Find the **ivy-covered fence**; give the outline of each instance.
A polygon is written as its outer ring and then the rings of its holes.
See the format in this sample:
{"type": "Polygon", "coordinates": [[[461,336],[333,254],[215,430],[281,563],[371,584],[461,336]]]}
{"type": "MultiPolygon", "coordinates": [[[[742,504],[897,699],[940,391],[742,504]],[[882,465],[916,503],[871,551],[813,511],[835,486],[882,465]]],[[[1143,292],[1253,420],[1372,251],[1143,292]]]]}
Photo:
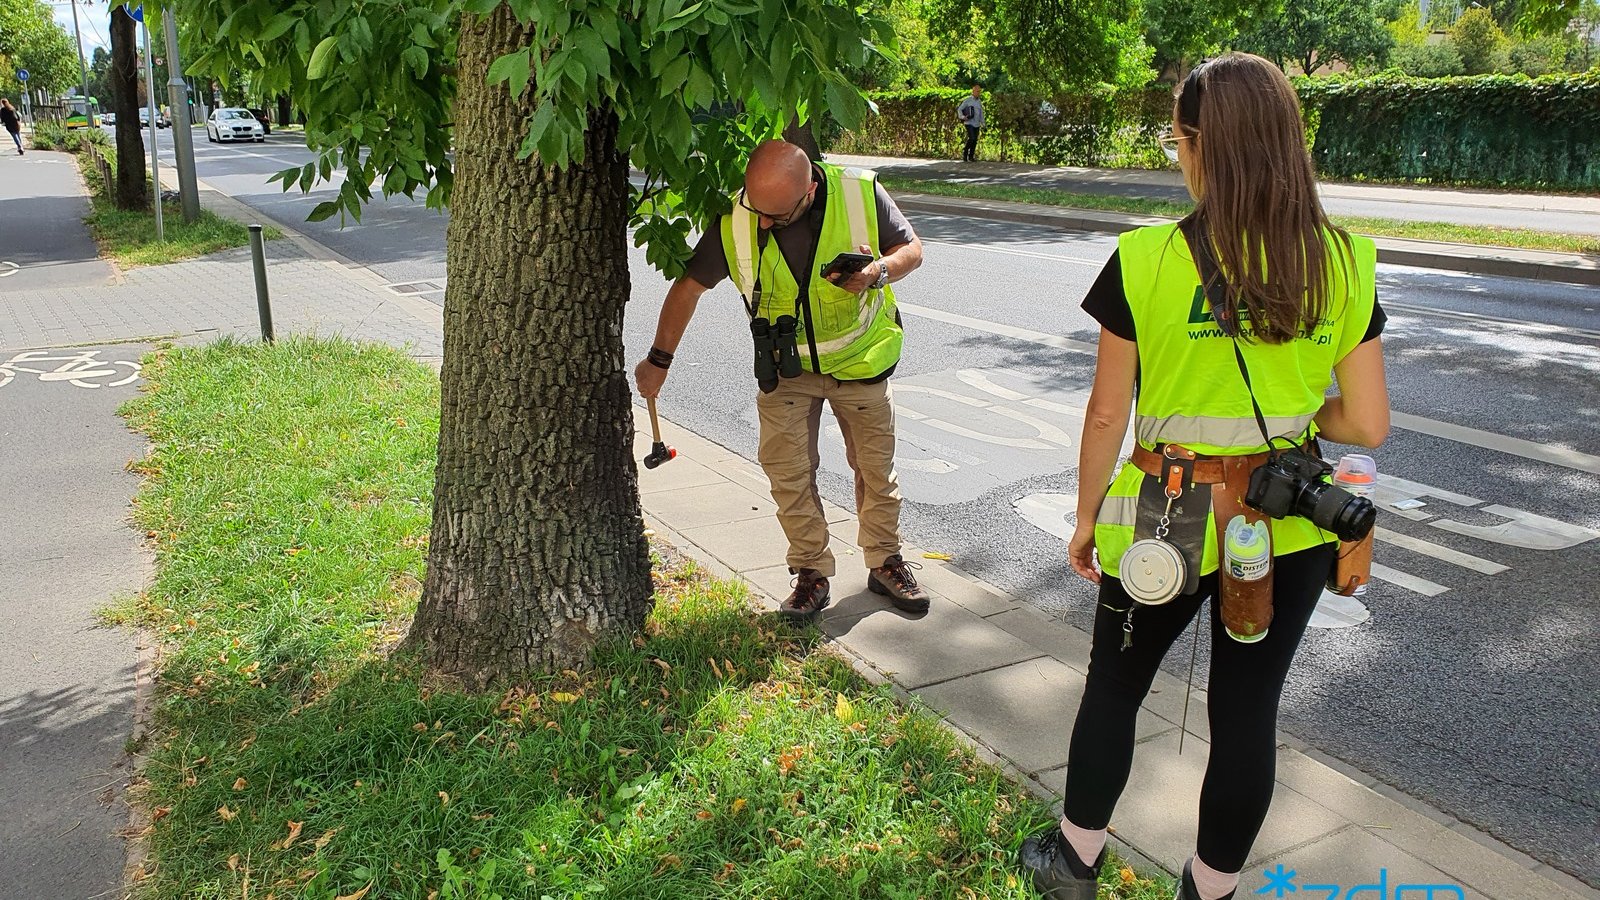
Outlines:
{"type": "Polygon", "coordinates": [[[1497,75],[1432,79],[1381,77],[1370,79],[1298,79],[1296,84],[1309,122],[1314,124],[1313,154],[1320,172],[1327,177],[1588,190],[1600,190],[1600,73],[1535,77],[1497,75]]]}
{"type": "MultiPolygon", "coordinates": [[[[1401,77],[1296,79],[1319,172],[1333,178],[1589,190],[1600,190],[1600,73],[1537,77],[1499,75],[1434,79],[1401,77]]],[[[1140,90],[1052,96],[999,95],[983,97],[988,118],[979,147],[980,159],[1047,164],[1125,168],[1162,168],[1167,166],[1154,137],[1171,120],[1172,96],[1169,85],[1140,90]]],[[[825,134],[825,146],[836,153],[958,159],[965,133],[954,112],[966,91],[940,89],[873,94],[879,111],[857,132],[825,134]]]]}
{"type": "MultiPolygon", "coordinates": [[[[1009,94],[983,97],[986,121],[977,152],[980,159],[1061,165],[1145,168],[1161,167],[1166,163],[1154,136],[1171,119],[1171,89],[1160,86],[1142,91],[1104,92],[1047,96],[1009,94]]],[[[873,93],[879,112],[855,132],[830,132],[824,139],[832,152],[933,158],[959,158],[966,132],[955,109],[969,93],[958,88],[873,93]]]]}

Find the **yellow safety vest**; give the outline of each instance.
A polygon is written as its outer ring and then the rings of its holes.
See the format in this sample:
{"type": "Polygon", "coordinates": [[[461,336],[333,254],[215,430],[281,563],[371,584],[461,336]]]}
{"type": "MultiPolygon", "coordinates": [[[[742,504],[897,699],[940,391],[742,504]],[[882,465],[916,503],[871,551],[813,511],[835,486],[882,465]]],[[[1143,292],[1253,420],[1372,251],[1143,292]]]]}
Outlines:
{"type": "MultiPolygon", "coordinates": [[[[1234,352],[1234,342],[1222,333],[1212,315],[1187,243],[1175,223],[1138,229],[1120,235],[1118,249],[1124,289],[1134,319],[1141,380],[1134,415],[1135,439],[1148,449],[1162,443],[1176,443],[1206,455],[1245,455],[1266,450],[1234,352]]],[[[1329,308],[1321,322],[1292,341],[1276,345],[1259,341],[1239,343],[1270,435],[1300,442],[1314,430],[1313,418],[1320,409],[1336,363],[1360,343],[1370,323],[1374,305],[1376,249],[1370,238],[1351,236],[1351,254],[1329,234],[1329,308]]],[[[1144,473],[1125,464],[1111,485],[1096,520],[1096,545],[1102,570],[1116,577],[1121,556],[1132,542],[1139,489],[1144,473]]],[[[1273,555],[1288,554],[1337,540],[1303,517],[1271,520],[1273,555]]],[[[1217,570],[1215,521],[1209,521],[1201,574],[1217,570]]],[[[1247,314],[1241,324],[1248,330],[1247,314]]]]}
{"type": "Polygon", "coordinates": [[[802,367],[843,380],[863,380],[882,374],[899,361],[904,333],[896,322],[894,292],[887,287],[854,295],[821,277],[820,270],[840,252],[855,252],[863,243],[881,254],[876,211],[874,171],[817,163],[827,180],[824,218],[809,284],[809,312],[798,304],[800,288],[774,239],[761,248],[758,238],[759,217],[734,200],[732,212],[721,218],[723,245],[732,279],[748,305],[757,303],[757,315],[774,321],[781,315],[795,316],[802,367]],[[753,297],[757,282],[760,286],[759,298],[753,297]]]}

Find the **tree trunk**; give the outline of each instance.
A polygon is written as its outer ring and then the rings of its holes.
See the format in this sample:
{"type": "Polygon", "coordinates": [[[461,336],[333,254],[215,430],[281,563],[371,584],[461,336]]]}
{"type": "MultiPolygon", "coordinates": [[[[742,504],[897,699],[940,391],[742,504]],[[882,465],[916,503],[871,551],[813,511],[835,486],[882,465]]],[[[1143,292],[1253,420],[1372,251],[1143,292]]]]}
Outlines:
{"type": "Polygon", "coordinates": [[[116,5],[111,12],[110,37],[112,60],[108,75],[116,121],[115,125],[117,170],[113,201],[118,208],[126,210],[146,209],[148,205],[145,150],[140,129],[136,21],[129,15],[126,7],[116,5]]]}
{"type": "Polygon", "coordinates": [[[653,591],[632,455],[634,428],[622,337],[622,316],[630,292],[626,235],[628,206],[627,163],[616,147],[617,121],[607,112],[591,117],[583,161],[560,170],[516,157],[533,105],[484,80],[489,65],[497,56],[529,45],[531,35],[517,25],[509,7],[502,5],[487,17],[464,14],[459,41],[460,77],[455,109],[456,178],[447,237],[448,269],[440,435],[427,577],[407,645],[436,670],[477,686],[512,681],[529,674],[585,666],[595,643],[641,628],[653,591]]]}
{"type": "Polygon", "coordinates": [[[808,125],[802,124],[797,117],[793,117],[785,128],[782,136],[785,141],[798,146],[805,151],[812,161],[821,161],[823,157],[813,129],[808,125]]]}
{"type": "Polygon", "coordinates": [[[277,99],[278,119],[278,123],[281,128],[291,124],[291,102],[289,94],[280,94],[277,99]]]}

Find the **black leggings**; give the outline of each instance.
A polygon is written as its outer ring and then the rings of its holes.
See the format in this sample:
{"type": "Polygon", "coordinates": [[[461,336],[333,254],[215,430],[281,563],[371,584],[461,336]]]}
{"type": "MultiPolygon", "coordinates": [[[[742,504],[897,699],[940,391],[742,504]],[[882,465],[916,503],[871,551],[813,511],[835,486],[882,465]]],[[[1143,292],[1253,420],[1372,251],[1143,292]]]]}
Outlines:
{"type": "MultiPolygon", "coordinates": [[[[1274,569],[1274,615],[1267,636],[1255,644],[1243,644],[1225,635],[1217,603],[1211,604],[1211,648],[1208,702],[1211,747],[1199,802],[1198,857],[1220,872],[1241,872],[1267,813],[1275,785],[1276,721],[1281,691],[1292,660],[1327,577],[1338,545],[1326,545],[1276,558],[1274,569]]],[[[1105,829],[1129,776],[1134,749],[1136,717],[1164,655],[1194,618],[1202,601],[1216,592],[1217,574],[1202,577],[1199,590],[1160,606],[1139,606],[1133,614],[1133,645],[1123,651],[1123,612],[1132,602],[1116,578],[1102,578],[1086,688],[1072,733],[1064,805],[1066,819],[1084,829],[1105,829]]]]}

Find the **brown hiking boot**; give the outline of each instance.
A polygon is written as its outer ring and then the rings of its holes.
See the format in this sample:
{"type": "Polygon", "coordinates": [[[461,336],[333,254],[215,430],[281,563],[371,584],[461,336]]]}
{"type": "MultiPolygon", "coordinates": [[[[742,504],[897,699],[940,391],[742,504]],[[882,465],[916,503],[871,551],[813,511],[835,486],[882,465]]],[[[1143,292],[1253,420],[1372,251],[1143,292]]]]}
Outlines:
{"type": "Polygon", "coordinates": [[[814,617],[830,603],[828,579],[813,569],[797,569],[794,590],[780,605],[779,613],[787,617],[808,619],[814,617]]]}
{"type": "Polygon", "coordinates": [[[896,608],[909,613],[923,613],[929,609],[930,603],[927,593],[918,584],[911,570],[921,565],[905,561],[898,553],[885,559],[883,566],[869,569],[868,589],[875,593],[889,597],[891,602],[896,608]]]}

